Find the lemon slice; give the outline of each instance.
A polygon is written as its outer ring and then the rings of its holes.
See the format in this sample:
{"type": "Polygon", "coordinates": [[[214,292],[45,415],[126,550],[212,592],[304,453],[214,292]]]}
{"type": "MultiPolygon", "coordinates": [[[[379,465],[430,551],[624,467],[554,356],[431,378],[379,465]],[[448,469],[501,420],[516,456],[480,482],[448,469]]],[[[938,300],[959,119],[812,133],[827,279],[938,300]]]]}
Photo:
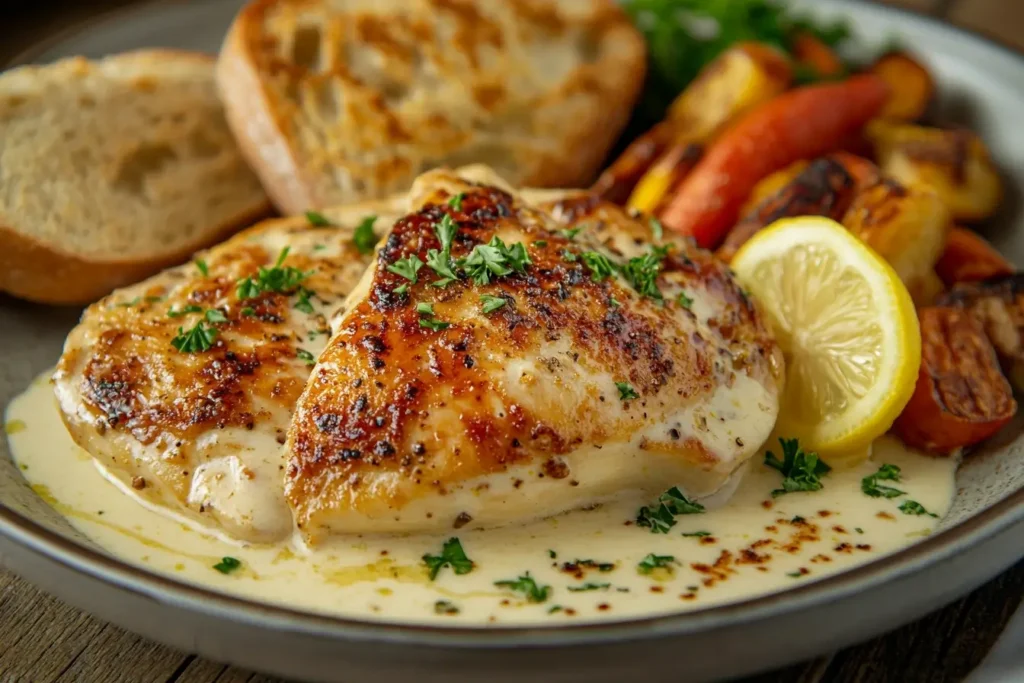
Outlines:
{"type": "Polygon", "coordinates": [[[826,453],[850,453],[864,448],[889,429],[910,398],[916,383],[921,357],[920,330],[911,297],[894,270],[884,260],[835,221],[821,217],[783,219],[760,231],[739,250],[731,264],[742,284],[754,294],[770,318],[787,361],[786,380],[777,432],[800,439],[803,448],[826,453]]]}

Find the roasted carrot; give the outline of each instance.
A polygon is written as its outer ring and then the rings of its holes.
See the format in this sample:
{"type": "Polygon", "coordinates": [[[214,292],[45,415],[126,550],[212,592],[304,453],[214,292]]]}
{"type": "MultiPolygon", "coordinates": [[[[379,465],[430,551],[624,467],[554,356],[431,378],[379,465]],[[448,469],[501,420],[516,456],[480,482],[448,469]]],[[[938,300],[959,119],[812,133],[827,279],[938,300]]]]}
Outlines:
{"type": "Polygon", "coordinates": [[[675,135],[674,127],[668,121],[663,121],[632,141],[622,154],[601,175],[590,190],[604,199],[620,205],[624,205],[638,182],[654,162],[669,148],[675,135]]]}
{"type": "Polygon", "coordinates": [[[693,236],[700,245],[707,248],[716,248],[736,219],[742,203],[760,179],[802,158],[813,158],[834,150],[838,144],[876,115],[886,101],[888,90],[884,81],[874,75],[862,74],[842,82],[815,85],[794,89],[754,109],[728,128],[710,147],[702,160],[682,184],[660,217],[663,223],[683,235],[693,236]]]}
{"type": "Polygon", "coordinates": [[[954,227],[948,236],[944,250],[935,268],[938,275],[947,287],[951,287],[957,283],[983,280],[994,277],[1009,275],[1014,272],[1013,266],[981,236],[970,230],[960,227],[954,227]]]}
{"type": "Polygon", "coordinates": [[[934,82],[927,68],[907,53],[896,51],[882,56],[877,62],[870,67],[870,71],[884,79],[890,86],[890,97],[879,115],[884,118],[905,121],[915,121],[925,113],[934,92],[934,82]]]}
{"type": "Polygon", "coordinates": [[[791,47],[794,56],[798,63],[814,71],[818,76],[833,77],[842,75],[846,69],[839,56],[827,45],[816,37],[808,33],[802,32],[797,34],[791,47]]]}
{"type": "Polygon", "coordinates": [[[913,395],[894,425],[894,431],[909,446],[944,455],[977,443],[993,435],[1013,418],[1017,407],[1009,384],[1002,373],[993,347],[986,335],[982,324],[967,311],[950,307],[932,306],[918,310],[922,337],[922,362],[916,387],[913,395]]]}

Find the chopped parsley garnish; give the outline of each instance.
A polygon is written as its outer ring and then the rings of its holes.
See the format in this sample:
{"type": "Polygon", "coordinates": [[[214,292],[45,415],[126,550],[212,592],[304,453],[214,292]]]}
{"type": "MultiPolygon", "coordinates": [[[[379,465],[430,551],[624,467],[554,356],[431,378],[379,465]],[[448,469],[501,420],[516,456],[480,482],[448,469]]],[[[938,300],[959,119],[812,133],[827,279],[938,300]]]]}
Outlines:
{"type": "Polygon", "coordinates": [[[227,556],[221,558],[220,562],[212,566],[212,568],[223,574],[229,574],[241,567],[242,562],[236,558],[227,556]]]}
{"type": "Polygon", "coordinates": [[[548,598],[551,590],[551,586],[539,586],[528,571],[514,580],[505,580],[493,582],[495,586],[508,588],[516,592],[522,592],[528,602],[537,603],[545,602],[548,598]]]}
{"type": "Polygon", "coordinates": [[[209,271],[207,263],[202,259],[198,259],[194,262],[197,268],[204,277],[209,277],[209,271]]]}
{"type": "MultiPolygon", "coordinates": [[[[458,230],[458,226],[449,215],[445,214],[439,222],[434,224],[434,230],[440,242],[443,251],[450,253],[451,245],[454,238],[458,230]]],[[[462,195],[460,193],[460,200],[462,195]]]]}
{"type": "Polygon", "coordinates": [[[619,392],[620,399],[624,401],[639,398],[639,394],[635,390],[629,382],[615,382],[616,386],[619,392]]]}
{"type": "Polygon", "coordinates": [[[574,240],[577,235],[583,228],[582,226],[578,227],[560,230],[560,234],[570,241],[574,240]]]}
{"type": "Polygon", "coordinates": [[[315,252],[321,251],[326,249],[326,246],[322,244],[315,244],[311,249],[315,252]]]}
{"type": "Polygon", "coordinates": [[[820,477],[831,471],[831,467],[821,460],[816,453],[805,453],[799,446],[798,439],[785,439],[779,438],[783,456],[781,461],[770,451],[766,452],[764,464],[779,471],[783,476],[782,488],[771,491],[773,498],[787,493],[803,491],[816,491],[824,488],[820,477]]]}
{"type": "Polygon", "coordinates": [[[194,353],[206,351],[211,348],[218,335],[218,330],[201,320],[192,328],[186,332],[183,328],[179,326],[178,335],[171,340],[171,345],[181,353],[194,353]]]}
{"type": "Polygon", "coordinates": [[[574,253],[566,249],[562,253],[563,260],[570,263],[577,262],[578,258],[574,253]]]}
{"type": "Polygon", "coordinates": [[[465,272],[476,284],[483,285],[489,284],[492,278],[508,275],[513,272],[524,273],[527,266],[533,264],[523,243],[515,243],[510,246],[505,244],[500,238],[494,236],[487,245],[476,245],[468,257],[460,260],[459,264],[465,272]]]}
{"type": "Polygon", "coordinates": [[[662,240],[664,235],[664,225],[655,217],[653,216],[649,218],[649,223],[653,237],[657,240],[662,240]]]}
{"type": "Polygon", "coordinates": [[[912,500],[906,500],[899,506],[899,510],[905,514],[910,515],[927,515],[934,518],[938,518],[938,515],[930,512],[919,503],[912,500]]]}
{"type": "Polygon", "coordinates": [[[305,217],[310,225],[316,227],[329,227],[333,224],[328,219],[318,212],[310,210],[305,212],[305,217]]]}
{"type": "Polygon", "coordinates": [[[638,563],[637,568],[638,572],[642,574],[651,574],[654,570],[663,568],[666,569],[671,568],[671,564],[675,561],[675,557],[671,555],[664,555],[662,556],[651,553],[646,556],[638,563]]]}
{"type": "Polygon", "coordinates": [[[621,306],[621,303],[613,297],[612,297],[610,298],[609,299],[609,305],[616,308],[621,306]]]}
{"type": "Polygon", "coordinates": [[[435,249],[430,249],[427,253],[427,260],[426,265],[442,277],[431,284],[436,287],[444,287],[458,279],[458,276],[454,270],[449,254],[447,250],[439,251],[435,249]]]}
{"type": "Polygon", "coordinates": [[[546,247],[547,245],[547,241],[545,240],[537,240],[533,242],[533,246],[540,248],[546,247]]]}
{"type": "Polygon", "coordinates": [[[905,494],[905,491],[890,486],[878,484],[878,481],[884,480],[891,481],[900,481],[901,471],[899,467],[891,464],[883,464],[876,473],[863,478],[861,482],[861,489],[863,493],[871,497],[894,498],[905,494]]]}
{"type": "Polygon", "coordinates": [[[129,301],[118,304],[119,307],[131,308],[138,304],[141,300],[140,296],[129,301]]]}
{"type": "Polygon", "coordinates": [[[421,317],[419,320],[419,325],[434,331],[441,331],[450,327],[451,323],[441,321],[431,318],[421,317]]]}
{"type": "Polygon", "coordinates": [[[312,353],[306,350],[299,348],[296,352],[296,357],[300,360],[304,361],[308,365],[315,365],[316,360],[312,353]]]}
{"type": "Polygon", "coordinates": [[[422,315],[432,316],[434,314],[433,307],[433,303],[421,302],[416,305],[416,311],[422,315]]]}
{"type": "Polygon", "coordinates": [[[446,566],[451,567],[455,574],[463,575],[472,571],[475,565],[466,555],[457,536],[444,541],[441,554],[436,556],[427,554],[423,555],[422,559],[428,569],[430,580],[435,580],[441,569],[446,566]]]}
{"type": "Polygon", "coordinates": [[[168,317],[175,318],[179,318],[191,313],[202,312],[202,307],[192,304],[188,304],[184,308],[176,310],[172,308],[167,313],[168,317]]]}
{"type": "Polygon", "coordinates": [[[571,592],[583,592],[599,590],[605,590],[609,588],[611,584],[609,583],[593,583],[589,582],[578,586],[569,586],[568,589],[571,592]]]}
{"type": "Polygon", "coordinates": [[[397,260],[392,264],[387,266],[387,270],[409,280],[412,285],[418,283],[418,273],[424,264],[415,254],[402,259],[397,260]]]}
{"type": "Polygon", "coordinates": [[[548,609],[546,613],[551,614],[562,611],[564,608],[560,605],[554,605],[548,609]]]}
{"type": "Polygon", "coordinates": [[[483,303],[482,309],[485,314],[488,314],[498,310],[506,305],[506,300],[500,297],[484,294],[480,298],[483,303]]]}
{"type": "Polygon", "coordinates": [[[657,278],[661,268],[661,263],[666,256],[668,251],[667,247],[652,246],[647,254],[630,259],[621,269],[622,275],[631,286],[641,295],[660,300],[663,296],[657,286],[657,278]]]}
{"type": "Polygon", "coordinates": [[[210,323],[228,323],[229,321],[227,317],[218,309],[210,309],[206,311],[205,316],[206,321],[210,323]]]}
{"type": "Polygon", "coordinates": [[[854,529],[858,534],[862,534],[864,533],[863,529],[859,527],[855,527],[854,529]]]}
{"type": "Polygon", "coordinates": [[[246,317],[250,317],[255,316],[255,310],[250,307],[243,307],[240,312],[241,316],[246,317]]]}
{"type": "Polygon", "coordinates": [[[284,247],[272,268],[260,267],[256,276],[244,278],[238,281],[236,293],[240,300],[244,300],[254,298],[265,292],[289,293],[294,291],[313,271],[305,272],[293,267],[281,267],[290,250],[290,247],[284,247]]]}
{"type": "Polygon", "coordinates": [[[787,576],[793,578],[800,578],[804,575],[801,571],[794,571],[796,572],[787,573],[787,576]]]}
{"type": "Polygon", "coordinates": [[[579,568],[596,569],[602,573],[613,571],[616,566],[614,562],[603,562],[592,559],[576,559],[571,562],[566,562],[562,564],[563,571],[575,571],[579,568]]]}
{"type": "Polygon", "coordinates": [[[307,314],[312,315],[315,311],[310,300],[313,293],[309,290],[303,287],[300,287],[297,293],[298,299],[294,307],[298,310],[307,314]]]}
{"type": "Polygon", "coordinates": [[[683,532],[681,535],[684,537],[694,537],[699,538],[708,537],[712,535],[710,532],[701,530],[703,531],[687,532],[683,532]]]}
{"type": "Polygon", "coordinates": [[[553,550],[550,549],[547,551],[549,556],[551,559],[555,559],[557,557],[557,553],[553,550]]]}
{"type": "Polygon", "coordinates": [[[705,511],[704,506],[699,503],[688,500],[677,487],[673,487],[662,493],[655,505],[642,507],[639,511],[636,520],[637,526],[650,528],[652,533],[667,533],[670,528],[676,524],[675,516],[687,514],[699,514],[705,511]]]}
{"type": "Polygon", "coordinates": [[[356,228],[353,234],[352,241],[354,245],[361,254],[368,254],[372,253],[377,241],[377,238],[374,232],[374,224],[377,219],[377,215],[369,215],[364,217],[356,228]]]}
{"type": "Polygon", "coordinates": [[[406,283],[394,289],[393,291],[395,294],[400,296],[405,294],[409,290],[409,285],[410,284],[406,283]]]}
{"type": "Polygon", "coordinates": [[[693,299],[688,296],[685,292],[680,292],[677,296],[677,303],[684,308],[690,309],[694,301],[693,299]]]}
{"type": "Polygon", "coordinates": [[[444,615],[454,615],[459,613],[460,609],[452,602],[445,600],[437,600],[434,604],[434,610],[435,614],[444,615]]]}
{"type": "Polygon", "coordinates": [[[462,203],[466,195],[462,191],[452,197],[448,201],[448,205],[453,209],[457,211],[462,211],[462,203]]]}
{"type": "Polygon", "coordinates": [[[590,270],[593,282],[600,282],[615,275],[615,267],[609,259],[604,255],[595,251],[589,251],[581,254],[580,257],[590,270]]]}

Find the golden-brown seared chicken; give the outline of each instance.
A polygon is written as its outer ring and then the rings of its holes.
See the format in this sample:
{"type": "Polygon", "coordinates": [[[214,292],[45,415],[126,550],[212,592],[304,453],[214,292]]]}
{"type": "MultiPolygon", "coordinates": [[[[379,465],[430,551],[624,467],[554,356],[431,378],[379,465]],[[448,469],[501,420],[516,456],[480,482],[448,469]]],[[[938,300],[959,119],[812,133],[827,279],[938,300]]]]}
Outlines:
{"type": "MultiPolygon", "coordinates": [[[[367,214],[380,214],[374,226],[379,237],[396,218],[393,201],[323,212],[337,227],[314,227],[305,218],[270,221],[242,233],[206,253],[196,263],[174,268],[143,282],[117,292],[90,307],[68,339],[55,376],[56,393],[67,425],[76,442],[91,453],[113,478],[147,500],[211,525],[218,525],[236,538],[266,542],[289,535],[294,525],[283,495],[284,458],[282,448],[294,405],[309,376],[314,359],[329,338],[328,318],[354,286],[371,259],[353,244],[353,230],[367,214]]],[[[362,251],[371,250],[374,240],[363,232],[362,251]]]]}
{"type": "Polygon", "coordinates": [[[328,533],[417,531],[520,522],[599,502],[626,490],[660,491],[677,484],[693,496],[717,491],[769,436],[778,411],[782,360],[761,313],[722,265],[705,252],[673,240],[652,247],[650,226],[584,193],[550,204],[531,204],[498,187],[467,183],[449,171],[422,175],[411,192],[412,214],[398,221],[374,263],[351,296],[297,406],[288,439],[287,495],[300,530],[312,541],[328,533]]]}

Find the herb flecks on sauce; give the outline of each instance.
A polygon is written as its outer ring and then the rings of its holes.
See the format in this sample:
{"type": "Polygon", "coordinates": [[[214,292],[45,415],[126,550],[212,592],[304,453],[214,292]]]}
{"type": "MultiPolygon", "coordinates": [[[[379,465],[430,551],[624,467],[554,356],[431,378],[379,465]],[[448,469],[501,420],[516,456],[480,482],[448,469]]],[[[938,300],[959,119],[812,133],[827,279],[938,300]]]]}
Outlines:
{"type": "Polygon", "coordinates": [[[863,478],[861,482],[861,489],[864,494],[871,497],[894,498],[905,494],[905,492],[894,487],[879,484],[878,482],[883,480],[888,481],[900,481],[901,477],[901,471],[898,466],[890,464],[883,464],[876,473],[863,478]]]}
{"type": "Polygon", "coordinates": [[[449,566],[456,575],[463,575],[472,571],[476,565],[467,557],[458,538],[453,536],[443,544],[441,554],[437,555],[424,554],[422,559],[428,570],[428,574],[431,581],[435,580],[442,568],[449,566]]]}
{"type": "Polygon", "coordinates": [[[928,511],[928,510],[917,501],[907,500],[902,503],[899,507],[899,510],[905,514],[910,515],[926,515],[934,518],[938,518],[938,515],[928,511]]]}
{"type": "Polygon", "coordinates": [[[799,446],[798,439],[785,439],[779,438],[779,442],[782,447],[783,459],[779,460],[771,451],[766,451],[764,464],[779,471],[784,477],[781,488],[773,490],[771,493],[774,498],[787,493],[806,491],[816,491],[824,488],[820,478],[833,469],[819,458],[816,453],[806,453],[799,446]]]}
{"type": "Polygon", "coordinates": [[[688,500],[677,487],[672,487],[662,494],[655,505],[642,507],[639,511],[636,520],[636,525],[650,529],[652,533],[667,533],[676,523],[675,516],[680,515],[705,513],[705,507],[699,503],[688,500]]]}
{"type": "Polygon", "coordinates": [[[659,569],[671,570],[676,558],[671,555],[657,555],[651,552],[639,562],[637,566],[637,571],[641,574],[647,575],[659,569]]]}
{"type": "Polygon", "coordinates": [[[513,580],[503,580],[494,582],[494,586],[508,588],[512,591],[522,593],[528,602],[535,603],[541,603],[547,600],[551,592],[551,586],[545,585],[538,585],[533,577],[531,577],[529,571],[513,580]]]}
{"type": "Polygon", "coordinates": [[[242,563],[239,559],[225,555],[217,564],[212,565],[212,568],[223,574],[229,574],[241,568],[242,563]]]}

